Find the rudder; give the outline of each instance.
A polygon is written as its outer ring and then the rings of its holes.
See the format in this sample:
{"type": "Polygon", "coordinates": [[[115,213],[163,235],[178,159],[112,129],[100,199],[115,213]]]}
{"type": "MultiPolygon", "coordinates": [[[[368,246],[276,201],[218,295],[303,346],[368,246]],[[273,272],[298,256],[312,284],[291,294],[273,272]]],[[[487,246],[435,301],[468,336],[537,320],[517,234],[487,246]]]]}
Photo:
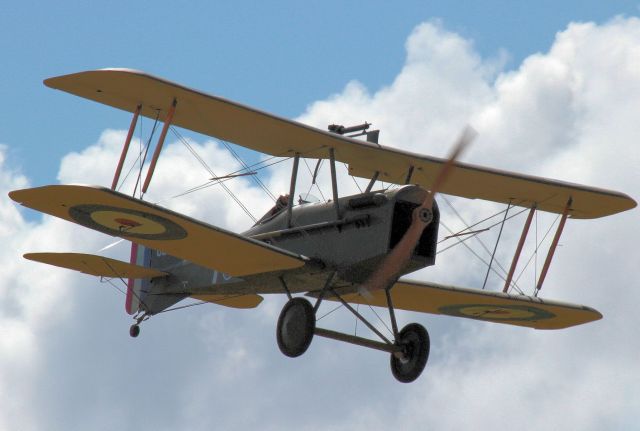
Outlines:
{"type": "MultiPolygon", "coordinates": [[[[132,315],[139,311],[141,303],[143,303],[149,289],[150,279],[136,279],[128,278],[125,308],[128,314],[132,315]]],[[[142,245],[132,242],[131,245],[131,252],[130,263],[136,265],[146,267],[150,267],[151,254],[152,250],[147,248],[142,245]]]]}

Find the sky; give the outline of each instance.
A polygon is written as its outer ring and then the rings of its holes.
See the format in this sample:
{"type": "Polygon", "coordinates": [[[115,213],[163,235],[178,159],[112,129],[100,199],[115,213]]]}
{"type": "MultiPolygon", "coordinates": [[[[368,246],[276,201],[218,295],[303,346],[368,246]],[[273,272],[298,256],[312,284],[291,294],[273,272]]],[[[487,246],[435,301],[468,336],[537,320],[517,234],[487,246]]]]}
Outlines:
{"type": "MultiPolygon", "coordinates": [[[[18,1],[5,6],[0,17],[0,47],[6,61],[0,72],[0,192],[60,182],[109,185],[131,115],[43,87],[46,77],[105,67],[133,67],[214,94],[322,128],[331,123],[355,124],[367,120],[381,129],[381,144],[438,156],[445,155],[464,125],[471,124],[480,134],[463,161],[622,191],[638,200],[640,81],[640,12],[635,2],[470,2],[461,6],[411,0],[391,8],[387,2],[159,2],[148,5],[126,2],[45,4],[18,1]]],[[[269,297],[254,311],[206,305],[159,315],[144,323],[139,339],[129,339],[123,294],[94,278],[26,261],[20,255],[32,251],[70,251],[105,254],[126,261],[126,244],[107,248],[114,239],[19,208],[7,196],[0,201],[0,234],[6,245],[0,253],[4,274],[0,289],[0,429],[307,429],[472,428],[569,429],[636,429],[640,381],[637,302],[638,209],[600,220],[569,222],[541,296],[593,306],[604,314],[604,320],[564,331],[548,332],[400,312],[400,325],[416,321],[428,327],[433,345],[425,373],[411,385],[400,384],[391,377],[387,354],[316,338],[306,354],[294,360],[280,355],[275,342],[275,324],[285,297],[269,297]]],[[[242,231],[251,221],[222,191],[213,188],[172,201],[167,198],[207,179],[186,149],[170,135],[149,193],[149,199],[227,229],[242,231]]],[[[437,265],[411,277],[469,287],[480,287],[487,267],[465,248],[458,247],[439,256],[437,265]]],[[[215,171],[232,171],[236,162],[216,139],[180,130],[215,171]]],[[[443,196],[440,201],[447,227],[455,230],[461,223],[447,202],[467,221],[477,220],[502,208],[443,196]]],[[[260,216],[271,202],[248,178],[231,181],[232,190],[260,216]]],[[[287,191],[289,174],[285,162],[263,172],[261,177],[275,194],[287,191]]],[[[520,215],[506,231],[496,258],[504,264],[509,262],[523,219],[520,215]]],[[[352,330],[353,318],[339,311],[324,320],[330,328],[352,330]]],[[[341,171],[340,192],[355,193],[356,185],[341,171]]],[[[555,217],[539,217],[540,238],[555,217]]],[[[496,232],[490,231],[483,243],[493,245],[496,232]]],[[[500,289],[499,279],[491,277],[490,289],[500,289]]],[[[321,174],[320,185],[326,189],[327,174],[321,174]]],[[[261,156],[241,152],[252,161],[261,156]]]]}

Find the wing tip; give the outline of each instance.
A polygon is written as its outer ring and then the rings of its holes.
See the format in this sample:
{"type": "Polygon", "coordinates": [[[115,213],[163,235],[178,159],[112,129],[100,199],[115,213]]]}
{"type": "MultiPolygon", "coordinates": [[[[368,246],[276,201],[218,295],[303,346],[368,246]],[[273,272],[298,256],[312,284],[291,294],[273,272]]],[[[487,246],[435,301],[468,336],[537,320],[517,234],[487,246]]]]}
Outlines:
{"type": "Polygon", "coordinates": [[[89,70],[54,76],[44,79],[43,82],[44,85],[51,88],[58,89],[57,84],[62,82],[68,79],[74,78],[79,76],[106,73],[125,73],[134,75],[147,76],[152,76],[147,73],[143,71],[137,69],[121,67],[109,67],[105,68],[89,70]]]}

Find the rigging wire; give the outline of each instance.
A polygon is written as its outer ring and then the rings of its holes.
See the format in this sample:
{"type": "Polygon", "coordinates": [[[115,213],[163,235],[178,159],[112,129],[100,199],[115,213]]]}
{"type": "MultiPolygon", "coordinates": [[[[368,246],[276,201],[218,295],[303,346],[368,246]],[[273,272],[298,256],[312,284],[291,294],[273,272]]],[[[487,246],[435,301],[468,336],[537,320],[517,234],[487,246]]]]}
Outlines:
{"type": "MultiPolygon", "coordinates": [[[[136,164],[139,164],[138,168],[139,168],[138,176],[133,190],[132,195],[135,196],[136,191],[141,178],[144,162],[148,153],[149,148],[155,132],[159,119],[159,111],[156,117],[149,137],[145,146],[142,147],[143,140],[141,135],[139,142],[139,153],[136,159],[131,166],[128,171],[117,190],[119,191],[124,185],[127,179],[136,167],[136,164]],[[142,151],[144,147],[144,158],[142,157],[143,151],[142,151]]],[[[140,127],[142,130],[142,117],[140,121],[141,126],[140,127]]]]}
{"type": "MultiPolygon", "coordinates": [[[[467,225],[467,229],[470,229],[468,224],[464,218],[462,216],[445,196],[441,196],[442,198],[445,202],[458,218],[466,227],[467,225]]],[[[479,238],[476,238],[488,255],[491,255],[491,252],[484,242],[479,238]]],[[[501,211],[500,214],[501,214],[505,211],[501,211]]],[[[497,262],[500,267],[501,265],[497,262]]]]}
{"type": "MultiPolygon", "coordinates": [[[[461,242],[457,236],[467,230],[471,229],[481,223],[504,213],[508,211],[508,208],[499,212],[480,221],[470,226],[468,226],[465,220],[460,216],[452,205],[445,199],[445,201],[450,207],[458,217],[467,227],[456,233],[452,236],[444,239],[438,242],[438,244],[442,242],[447,239],[453,238],[457,238],[461,242]]],[[[499,225],[503,224],[507,221],[527,211],[529,209],[525,208],[518,212],[506,218],[502,221],[493,224],[487,228],[487,230],[499,225]]],[[[496,264],[504,273],[506,275],[508,272],[502,264],[497,260],[495,260],[496,264]]],[[[480,243],[483,247],[487,254],[492,255],[485,244],[478,238],[477,238],[480,243]]],[[[477,236],[477,234],[482,232],[482,231],[470,235],[469,237],[464,240],[469,239],[477,236]]],[[[457,245],[457,243],[442,250],[442,251],[446,251],[454,245],[457,245]]]]}
{"type": "Polygon", "coordinates": [[[343,307],[343,304],[340,304],[328,312],[321,316],[317,318],[316,317],[316,322],[320,321],[322,319],[327,316],[331,314],[340,308],[343,307]]]}
{"type": "MultiPolygon", "coordinates": [[[[442,253],[458,245],[462,244],[487,266],[489,264],[468,245],[464,243],[473,237],[487,230],[485,230],[474,232],[465,238],[461,239],[458,235],[467,229],[463,229],[463,230],[444,239],[438,242],[438,244],[447,239],[455,238],[457,242],[448,246],[444,249],[438,250],[436,254],[442,253]]],[[[508,217],[502,222],[497,222],[485,229],[488,230],[515,217],[528,210],[526,208],[508,217]]],[[[472,228],[483,222],[495,217],[505,212],[507,210],[503,210],[478,222],[468,228],[472,228]]],[[[507,272],[497,260],[496,262],[499,268],[503,271],[505,275],[500,275],[495,269],[491,270],[506,281],[505,276],[507,272]]],[[[513,286],[519,293],[524,294],[517,284],[517,279],[512,282],[513,286]]],[[[443,225],[451,234],[451,229],[445,225],[441,220],[439,224],[443,225]]]]}
{"type": "MultiPolygon", "coordinates": [[[[321,197],[324,202],[327,202],[327,200],[322,192],[322,191],[317,182],[318,181],[312,181],[312,182],[307,193],[308,194],[310,194],[313,187],[315,185],[321,197]]],[[[303,161],[312,178],[314,177],[314,173],[311,170],[306,158],[302,158],[303,161]]],[[[320,161],[318,165],[318,172],[323,160],[324,159],[320,159],[320,161]]],[[[315,180],[317,180],[317,176],[316,174],[315,180]]]]}
{"type": "MultiPolygon", "coordinates": [[[[481,223],[490,219],[505,212],[505,209],[477,223],[454,234],[448,227],[446,227],[442,221],[440,223],[448,229],[451,235],[439,241],[438,244],[444,242],[445,240],[455,238],[458,242],[450,245],[443,249],[437,251],[437,254],[439,254],[467,241],[481,233],[486,231],[490,229],[503,223],[502,221],[495,223],[484,229],[480,231],[474,232],[470,232],[466,238],[462,239],[459,238],[459,235],[466,230],[474,227],[481,223]]],[[[526,208],[506,218],[505,222],[521,214],[527,210],[526,208]]],[[[506,275],[508,271],[496,260],[496,264],[506,275]]]]}
{"type": "MultiPolygon", "coordinates": [[[[214,171],[210,168],[206,162],[195,150],[189,143],[189,142],[173,128],[172,129],[180,141],[191,153],[207,172],[213,177],[217,177],[214,171]]],[[[252,214],[249,210],[231,190],[221,181],[219,183],[222,187],[229,195],[240,207],[253,221],[254,223],[258,221],[252,214]]]]}
{"type": "Polygon", "coordinates": [[[393,338],[394,334],[385,322],[378,314],[371,305],[367,304],[368,306],[378,319],[384,326],[391,335],[393,338]]]}
{"type": "MultiPolygon", "coordinates": [[[[271,156],[265,159],[249,165],[242,161],[236,153],[234,153],[230,146],[227,148],[237,157],[243,168],[232,172],[227,175],[228,178],[213,179],[171,197],[174,198],[180,197],[186,195],[232,179],[233,174],[246,173],[263,169],[285,161],[292,157],[284,158],[280,158],[277,156],[271,156]],[[270,162],[274,159],[280,159],[273,162],[270,162]]],[[[205,169],[213,178],[217,177],[213,171],[209,167],[204,160],[178,131],[174,128],[171,128],[173,132],[183,144],[189,150],[205,169]]],[[[263,190],[273,199],[274,196],[260,180],[263,190]]],[[[226,145],[225,141],[217,140],[225,145],[226,145]]],[[[239,205],[243,206],[240,202],[239,205]]]]}
{"type": "MultiPolygon", "coordinates": [[[[200,185],[194,187],[176,195],[170,198],[175,198],[184,196],[191,193],[216,185],[220,183],[228,181],[234,178],[222,178],[217,180],[210,180],[200,185]]],[[[288,159],[281,159],[267,165],[255,169],[253,170],[258,171],[265,168],[289,160],[288,159]]],[[[242,171],[236,171],[228,175],[232,175],[242,171]]],[[[257,166],[260,164],[258,163],[253,166],[257,166]]],[[[276,158],[275,156],[272,158],[276,158]]]]}
{"type": "Polygon", "coordinates": [[[552,223],[539,243],[538,244],[537,237],[538,236],[537,229],[536,225],[536,245],[534,251],[523,268],[521,270],[516,278],[514,283],[517,283],[523,274],[534,258],[536,258],[536,262],[534,265],[534,290],[537,282],[537,254],[539,247],[546,239],[561,216],[558,214],[555,219],[553,223],[552,223]]]}
{"type": "MultiPolygon", "coordinates": [[[[506,276],[498,272],[494,267],[490,266],[488,262],[467,244],[465,243],[470,237],[463,239],[456,238],[458,241],[458,243],[463,245],[477,258],[485,265],[490,268],[490,270],[504,281],[506,281],[506,276]]],[[[451,233],[454,233],[447,225],[440,221],[440,224],[451,233]]],[[[441,251],[445,251],[448,249],[459,244],[454,244],[441,251]]],[[[514,281],[514,286],[517,290],[521,292],[521,290],[516,286],[514,281]]],[[[500,267],[506,275],[506,271],[500,266],[500,267]]],[[[439,251],[437,254],[441,253],[439,251]]],[[[472,235],[472,237],[476,235],[472,235]]]]}
{"type": "MultiPolygon", "coordinates": [[[[237,154],[233,148],[224,140],[217,139],[218,142],[223,144],[224,146],[241,165],[248,173],[250,170],[246,164],[237,154]]],[[[252,178],[257,185],[264,190],[269,197],[270,197],[275,203],[277,199],[260,179],[260,178],[256,176],[252,176],[252,178]]]]}
{"type": "Polygon", "coordinates": [[[351,179],[352,179],[361,194],[363,192],[360,186],[356,180],[354,176],[350,175],[349,172],[348,167],[346,163],[343,163],[344,166],[347,171],[347,173],[351,179]]]}
{"type": "Polygon", "coordinates": [[[113,287],[119,292],[124,295],[126,295],[126,292],[124,291],[119,287],[115,284],[114,284],[110,278],[103,278],[105,277],[101,278],[101,282],[105,282],[109,284],[113,287]]]}
{"type": "Polygon", "coordinates": [[[510,201],[505,212],[504,218],[500,226],[500,229],[498,235],[489,264],[489,268],[486,275],[484,280],[482,289],[484,290],[485,287],[488,280],[489,275],[491,266],[494,260],[495,260],[495,256],[500,240],[507,217],[509,210],[511,207],[511,201],[510,201]]]}
{"type": "MultiPolygon", "coordinates": [[[[525,295],[522,289],[517,285],[527,268],[534,262],[534,289],[537,282],[537,257],[539,248],[545,241],[560,218],[558,214],[555,219],[543,235],[542,239],[538,240],[539,235],[538,230],[538,216],[536,212],[535,229],[535,248],[531,255],[524,266],[512,282],[511,288],[515,288],[520,294],[525,295]]],[[[438,250],[437,255],[468,240],[482,232],[482,231],[470,233],[468,237],[461,239],[456,236],[451,236],[438,241],[438,245],[448,239],[455,238],[459,241],[441,250],[438,250]]],[[[505,209],[474,224],[466,228],[459,231],[452,235],[457,235],[505,212],[505,209]]],[[[525,208],[520,211],[508,217],[505,221],[515,217],[529,210],[525,208]]],[[[486,261],[474,252],[469,246],[465,245],[469,250],[486,264],[486,261]]],[[[498,222],[491,225],[486,229],[490,229],[502,223],[498,222]]],[[[496,261],[501,270],[506,273],[505,268],[496,261]]],[[[441,222],[442,225],[450,232],[452,231],[441,222]]],[[[500,277],[505,280],[503,276],[500,277]]]]}
{"type": "MultiPolygon", "coordinates": [[[[451,236],[442,239],[437,243],[439,244],[449,239],[451,239],[464,233],[465,231],[470,230],[483,223],[504,213],[506,209],[500,211],[477,222],[460,230],[451,236]]],[[[506,220],[509,220],[521,214],[527,210],[526,208],[508,217],[506,220]]],[[[490,226],[485,229],[490,229],[502,223],[501,221],[490,226]]],[[[473,232],[469,232],[470,235],[473,232]]]]}
{"type": "Polygon", "coordinates": [[[160,314],[172,311],[176,311],[182,309],[188,308],[205,304],[208,302],[206,301],[200,301],[198,302],[181,306],[174,307],[163,310],[155,314],[160,314]]]}
{"type": "MultiPolygon", "coordinates": [[[[158,110],[156,118],[151,132],[145,148],[144,155],[140,160],[139,170],[135,185],[133,191],[133,196],[135,196],[136,191],[141,180],[142,170],[147,157],[151,142],[159,121],[160,110],[158,110]]],[[[142,198],[142,187],[141,185],[140,194],[140,198],[142,198]]]]}
{"type": "Polygon", "coordinates": [[[141,144],[143,141],[142,136],[142,126],[143,124],[142,117],[139,117],[138,122],[140,126],[139,125],[140,132],[140,136],[138,140],[139,151],[138,152],[138,156],[131,166],[126,174],[123,179],[118,186],[117,185],[116,191],[120,191],[129,176],[138,163],[139,158],[140,159],[142,152],[142,144],[141,144]]]}

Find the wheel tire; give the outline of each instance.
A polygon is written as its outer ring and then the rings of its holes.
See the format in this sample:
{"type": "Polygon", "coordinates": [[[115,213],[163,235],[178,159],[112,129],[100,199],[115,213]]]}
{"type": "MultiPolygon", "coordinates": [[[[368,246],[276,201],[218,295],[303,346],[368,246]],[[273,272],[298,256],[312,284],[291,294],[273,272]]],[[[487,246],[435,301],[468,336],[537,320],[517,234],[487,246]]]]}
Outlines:
{"type": "Polygon", "coordinates": [[[420,376],[426,365],[428,359],[430,348],[430,339],[427,331],[422,325],[415,323],[407,324],[400,332],[396,344],[404,348],[404,358],[399,358],[392,354],[390,362],[392,373],[397,380],[403,383],[408,383],[414,381],[420,376]]]}
{"type": "Polygon", "coordinates": [[[138,336],[140,333],[140,326],[137,324],[132,324],[129,330],[129,335],[134,338],[138,337],[138,336]]]}
{"type": "Polygon", "coordinates": [[[278,346],[281,352],[288,357],[297,357],[306,352],[313,338],[315,327],[315,314],[312,306],[306,298],[296,297],[288,301],[283,308],[281,312],[278,320],[276,333],[278,346]]]}

